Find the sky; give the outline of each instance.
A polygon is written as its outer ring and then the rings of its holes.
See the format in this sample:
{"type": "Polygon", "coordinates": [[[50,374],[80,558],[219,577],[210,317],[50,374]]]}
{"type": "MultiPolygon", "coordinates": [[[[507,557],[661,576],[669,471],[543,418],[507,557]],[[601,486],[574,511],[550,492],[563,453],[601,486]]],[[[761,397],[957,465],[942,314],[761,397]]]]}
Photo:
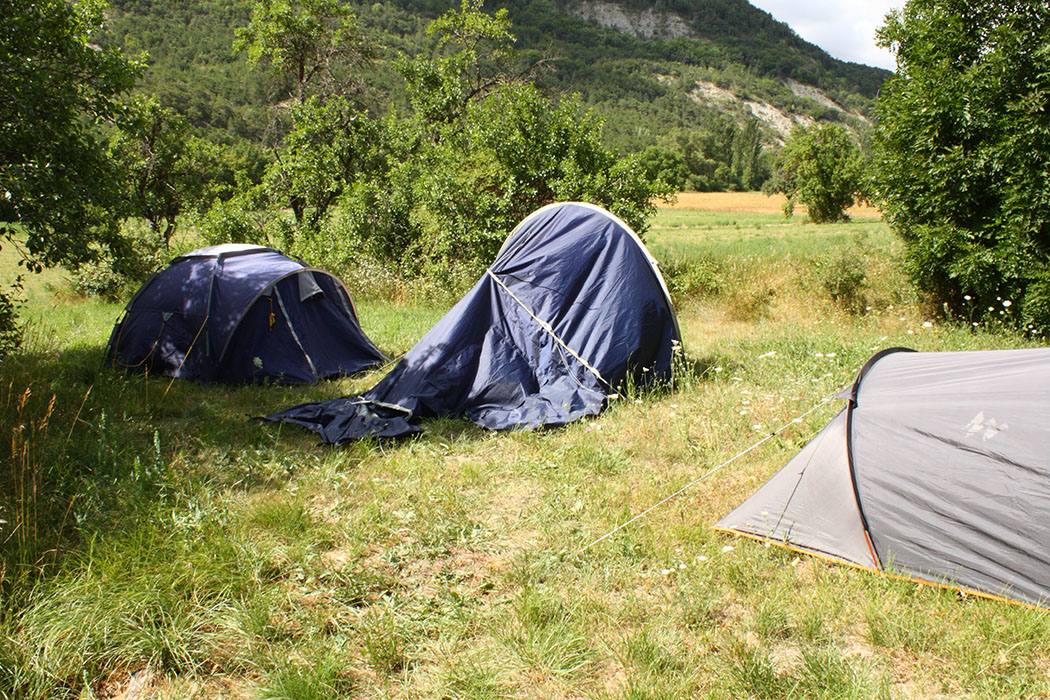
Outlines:
{"type": "Polygon", "coordinates": [[[882,25],[885,15],[890,9],[903,7],[904,0],[749,0],[751,4],[770,13],[774,18],[787,24],[802,38],[822,48],[834,57],[843,60],[894,70],[895,66],[892,54],[876,46],[874,37],[876,29],[882,25]]]}

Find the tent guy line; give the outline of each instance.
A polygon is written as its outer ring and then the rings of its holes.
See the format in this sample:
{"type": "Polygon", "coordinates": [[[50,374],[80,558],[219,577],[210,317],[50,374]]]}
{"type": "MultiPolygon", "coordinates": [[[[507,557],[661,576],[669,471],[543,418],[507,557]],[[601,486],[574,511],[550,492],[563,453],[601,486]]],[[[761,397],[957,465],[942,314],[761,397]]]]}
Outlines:
{"type": "Polygon", "coordinates": [[[703,481],[747,454],[785,430],[791,425],[799,422],[804,418],[824,406],[838,396],[845,389],[841,389],[834,394],[823,399],[819,403],[803,413],[795,417],[750,446],[682,487],[650,507],[617,526],[608,532],[576,551],[574,555],[579,556],[595,545],[610,537],[686,491],[695,485],[703,481]]]}

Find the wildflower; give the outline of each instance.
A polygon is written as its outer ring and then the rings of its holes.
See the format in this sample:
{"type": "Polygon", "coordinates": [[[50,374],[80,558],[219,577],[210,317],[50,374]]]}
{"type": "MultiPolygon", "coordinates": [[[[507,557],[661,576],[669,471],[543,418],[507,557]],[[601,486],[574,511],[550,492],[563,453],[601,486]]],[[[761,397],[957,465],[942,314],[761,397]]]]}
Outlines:
{"type": "Polygon", "coordinates": [[[815,356],[818,358],[823,358],[825,354],[817,352],[819,353],[815,353],[815,356]]]}
{"type": "Polygon", "coordinates": [[[963,296],[964,300],[969,301],[973,298],[968,294],[963,296]]]}
{"type": "Polygon", "coordinates": [[[700,555],[695,559],[699,562],[703,562],[707,561],[708,558],[704,555],[700,555]]]}
{"type": "Polygon", "coordinates": [[[908,329],[907,332],[908,335],[913,335],[914,333],[914,331],[910,329],[908,329]]]}
{"type": "Polygon", "coordinates": [[[678,408],[678,404],[676,403],[672,403],[671,405],[670,403],[670,408],[674,409],[678,408]]]}
{"type": "Polygon", "coordinates": [[[1007,300],[1003,300],[1002,304],[1003,306],[1008,308],[1012,305],[1012,301],[1008,299],[1007,300]]]}
{"type": "Polygon", "coordinates": [[[835,358],[837,355],[837,353],[831,352],[833,353],[828,353],[824,356],[827,358],[835,358]]]}
{"type": "Polygon", "coordinates": [[[644,402],[640,399],[637,399],[633,402],[637,404],[641,404],[644,402]]]}
{"type": "Polygon", "coordinates": [[[743,416],[748,414],[748,412],[746,409],[739,411],[739,415],[743,416]]]}
{"type": "Polygon", "coordinates": [[[723,368],[721,367],[715,367],[714,370],[717,373],[719,373],[723,371],[723,368]]]}
{"type": "Polygon", "coordinates": [[[723,553],[727,553],[733,551],[734,547],[730,545],[727,545],[723,546],[722,551],[723,553]]]}
{"type": "Polygon", "coordinates": [[[757,423],[752,425],[753,430],[758,431],[762,430],[763,426],[757,423]]]}
{"type": "Polygon", "coordinates": [[[924,328],[931,328],[933,327],[933,323],[929,321],[927,321],[922,324],[923,329],[924,328]]]}

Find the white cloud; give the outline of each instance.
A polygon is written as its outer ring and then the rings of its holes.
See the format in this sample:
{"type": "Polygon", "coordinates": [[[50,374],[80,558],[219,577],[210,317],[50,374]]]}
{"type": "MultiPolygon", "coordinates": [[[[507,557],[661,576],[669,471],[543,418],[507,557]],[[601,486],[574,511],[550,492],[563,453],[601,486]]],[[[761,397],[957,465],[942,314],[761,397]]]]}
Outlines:
{"type": "Polygon", "coordinates": [[[802,38],[821,47],[831,55],[842,60],[871,65],[893,70],[895,66],[893,55],[875,45],[875,30],[884,23],[885,16],[892,8],[900,8],[905,0],[851,0],[847,1],[823,0],[750,0],[751,4],[770,13],[773,17],[789,25],[802,38]]]}

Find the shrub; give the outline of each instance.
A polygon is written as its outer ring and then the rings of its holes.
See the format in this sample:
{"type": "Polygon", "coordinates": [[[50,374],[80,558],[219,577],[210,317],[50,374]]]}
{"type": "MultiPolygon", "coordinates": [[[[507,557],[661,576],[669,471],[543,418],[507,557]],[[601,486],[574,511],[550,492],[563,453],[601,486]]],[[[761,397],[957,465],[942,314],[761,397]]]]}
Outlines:
{"type": "Polygon", "coordinates": [[[215,245],[225,243],[249,243],[266,244],[265,229],[252,208],[241,198],[236,198],[226,202],[218,202],[207,212],[202,217],[198,223],[198,231],[202,242],[208,245],[215,245]]]}
{"type": "Polygon", "coordinates": [[[848,310],[859,311],[865,307],[864,292],[867,280],[867,260],[862,244],[856,243],[850,246],[837,248],[827,253],[816,261],[815,272],[822,288],[835,301],[848,310]]]}
{"type": "Polygon", "coordinates": [[[18,320],[18,311],[21,300],[20,296],[21,288],[20,282],[13,283],[7,292],[0,290],[0,359],[13,350],[20,346],[23,336],[23,327],[18,320]]]}
{"type": "Polygon", "coordinates": [[[140,220],[127,220],[122,225],[118,244],[112,245],[100,254],[96,260],[80,265],[73,274],[72,282],[74,291],[82,296],[97,297],[110,301],[117,301],[127,298],[154,272],[168,262],[170,255],[163,235],[140,220]]]}
{"type": "Polygon", "coordinates": [[[1050,87],[1050,53],[1045,34],[1050,8],[1046,3],[1003,3],[981,0],[963,5],[935,0],[911,0],[904,9],[890,14],[879,41],[896,52],[898,69],[882,91],[877,106],[879,120],[873,144],[876,193],[890,225],[906,244],[907,268],[920,290],[937,306],[961,317],[972,307],[989,309],[998,321],[1001,300],[1012,300],[1013,318],[1036,329],[1050,329],[1050,246],[1050,177],[1050,115],[1045,108],[1046,92],[1050,87]]]}

